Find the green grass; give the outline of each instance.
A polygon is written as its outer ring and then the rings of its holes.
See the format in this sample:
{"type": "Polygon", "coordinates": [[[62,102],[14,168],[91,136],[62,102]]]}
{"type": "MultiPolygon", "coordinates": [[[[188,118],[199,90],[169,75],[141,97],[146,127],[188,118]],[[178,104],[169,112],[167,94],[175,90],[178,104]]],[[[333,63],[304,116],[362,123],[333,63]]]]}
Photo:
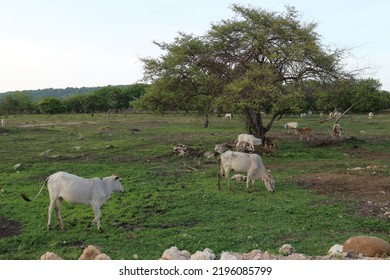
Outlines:
{"type": "MultiPolygon", "coordinates": [[[[202,158],[179,158],[172,154],[172,146],[181,143],[204,150],[212,151],[216,143],[233,142],[238,134],[244,132],[244,126],[239,116],[230,121],[215,117],[211,118],[210,126],[207,130],[196,117],[189,115],[173,115],[159,116],[144,114],[133,115],[103,114],[92,117],[88,115],[63,115],[55,116],[33,115],[7,116],[7,130],[0,131],[1,148],[0,153],[0,216],[19,223],[21,227],[20,234],[0,239],[0,259],[37,259],[47,251],[52,251],[66,259],[78,259],[84,245],[94,244],[114,259],[132,259],[135,253],[142,259],[158,259],[166,249],[173,246],[193,252],[210,247],[218,256],[223,251],[249,252],[253,249],[268,250],[274,254],[282,244],[291,243],[298,252],[310,255],[324,255],[332,245],[342,242],[353,235],[368,234],[388,239],[390,224],[383,220],[357,216],[354,202],[347,203],[321,196],[299,186],[294,178],[302,173],[335,172],[360,164],[365,155],[357,154],[347,159],[344,151],[358,146],[378,155],[389,150],[389,134],[390,122],[387,116],[377,116],[372,120],[356,115],[346,116],[341,123],[348,135],[355,135],[357,139],[325,147],[311,147],[303,142],[284,138],[278,139],[279,147],[272,155],[262,157],[265,165],[276,167],[271,171],[276,180],[276,192],[272,194],[267,192],[263,185],[257,184],[257,192],[245,193],[243,184],[233,183],[234,192],[230,193],[224,183],[221,191],[217,190],[217,166],[215,161],[202,158]],[[48,196],[46,188],[37,199],[29,203],[22,200],[20,193],[26,193],[30,198],[35,196],[47,176],[61,170],[85,177],[103,177],[115,173],[121,175],[125,194],[115,193],[102,208],[101,224],[105,232],[99,233],[95,226],[88,227],[93,218],[93,212],[89,207],[64,203],[62,213],[65,228],[62,232],[54,218],[52,231],[46,231],[48,196]],[[13,171],[13,165],[22,163],[18,171],[13,171]],[[22,125],[49,124],[53,125],[28,127],[22,125]],[[134,127],[142,131],[134,133],[134,127]]],[[[304,126],[316,127],[315,133],[327,137],[330,123],[318,123],[318,119],[309,118],[299,121],[304,126]]],[[[290,118],[285,118],[276,123],[269,135],[276,138],[283,133],[283,124],[290,118]]],[[[388,164],[387,159],[374,159],[375,164],[388,164]]]]}

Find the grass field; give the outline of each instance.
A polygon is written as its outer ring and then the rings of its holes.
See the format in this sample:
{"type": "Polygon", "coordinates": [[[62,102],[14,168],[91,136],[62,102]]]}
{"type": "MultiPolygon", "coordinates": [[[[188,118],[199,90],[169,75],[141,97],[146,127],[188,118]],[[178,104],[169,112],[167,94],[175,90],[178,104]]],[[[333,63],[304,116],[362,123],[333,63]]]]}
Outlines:
{"type": "Polygon", "coordinates": [[[248,252],[254,249],[275,253],[284,243],[289,243],[299,252],[308,255],[325,255],[331,246],[355,235],[373,235],[389,241],[390,178],[390,116],[377,114],[372,121],[364,115],[347,115],[339,122],[344,129],[344,139],[339,142],[329,142],[331,122],[320,123],[318,116],[302,119],[288,117],[276,122],[269,135],[277,141],[278,148],[270,154],[262,156],[266,168],[270,169],[276,181],[276,193],[268,193],[262,183],[257,182],[257,192],[245,193],[243,184],[236,182],[231,193],[223,182],[221,192],[217,188],[217,165],[215,160],[202,157],[179,157],[172,154],[173,145],[184,144],[201,151],[214,151],[214,144],[234,141],[239,133],[245,132],[242,118],[238,115],[232,120],[225,120],[216,116],[211,118],[209,128],[203,128],[199,119],[191,115],[103,114],[92,117],[88,115],[28,115],[6,116],[7,127],[0,130],[0,259],[37,259],[48,250],[66,259],[77,259],[86,245],[94,244],[113,259],[132,259],[136,253],[140,259],[158,259],[164,251],[173,246],[193,252],[209,248],[218,256],[224,251],[248,252]],[[36,195],[47,176],[61,170],[87,178],[108,176],[114,173],[121,175],[125,193],[114,193],[102,208],[101,224],[105,232],[99,233],[95,226],[89,226],[93,218],[92,208],[82,205],[63,203],[62,215],[66,230],[60,230],[54,217],[51,231],[46,231],[48,199],[47,188],[33,202],[25,202],[19,194],[25,193],[31,198],[36,195]],[[313,143],[301,142],[295,134],[287,134],[282,123],[294,120],[315,130],[313,143]],[[21,164],[17,171],[12,167],[21,164]]]}

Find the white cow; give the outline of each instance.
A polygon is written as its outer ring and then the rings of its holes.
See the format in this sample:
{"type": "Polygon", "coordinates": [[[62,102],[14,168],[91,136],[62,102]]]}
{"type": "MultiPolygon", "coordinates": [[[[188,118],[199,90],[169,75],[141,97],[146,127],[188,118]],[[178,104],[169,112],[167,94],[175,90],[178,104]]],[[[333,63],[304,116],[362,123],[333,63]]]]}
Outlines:
{"type": "Polygon", "coordinates": [[[254,145],[260,145],[262,144],[262,140],[252,135],[248,134],[241,134],[237,136],[239,137],[238,138],[236,144],[236,148],[243,144],[242,143],[242,142],[246,142],[249,143],[251,149],[254,150],[254,145]]]}
{"type": "Polygon", "coordinates": [[[368,117],[368,119],[372,119],[374,116],[373,112],[369,112],[368,117]]]}
{"type": "MultiPolygon", "coordinates": [[[[100,218],[100,208],[110,197],[113,191],[124,192],[121,182],[120,177],[113,175],[102,179],[98,178],[86,179],[75,175],[60,171],[49,176],[38,193],[35,198],[39,195],[46,183],[48,188],[50,199],[48,214],[48,220],[47,229],[50,229],[51,223],[51,215],[54,207],[55,208],[57,216],[61,229],[65,228],[64,227],[61,216],[61,205],[63,200],[72,203],[90,205],[94,211],[95,217],[92,222],[92,225],[96,223],[99,231],[101,231],[100,218]]],[[[26,196],[22,195],[25,200],[29,200],[26,196]]]]}
{"type": "Polygon", "coordinates": [[[333,139],[340,140],[341,138],[342,133],[343,129],[341,128],[339,124],[334,124],[331,129],[332,140],[333,139]]]}
{"type": "Polygon", "coordinates": [[[226,113],[223,118],[226,119],[232,119],[232,114],[230,113],[226,113]]]}
{"type": "Polygon", "coordinates": [[[298,128],[298,123],[296,122],[286,122],[288,123],[284,124],[284,128],[286,128],[288,132],[288,135],[290,130],[290,129],[294,129],[295,130],[295,134],[297,133],[296,129],[298,128]]]}
{"type": "Polygon", "coordinates": [[[1,120],[1,125],[2,127],[6,127],[6,120],[4,119],[1,120]]]}
{"type": "Polygon", "coordinates": [[[221,177],[224,176],[227,184],[231,192],[232,189],[230,183],[229,177],[229,173],[232,169],[236,172],[247,172],[246,185],[246,191],[249,192],[249,181],[252,181],[252,189],[255,189],[255,180],[259,180],[261,179],[264,183],[268,191],[274,192],[275,186],[275,181],[271,174],[267,170],[264,165],[260,156],[256,154],[250,154],[239,152],[227,151],[221,155],[218,160],[220,165],[219,168],[220,168],[218,176],[218,189],[221,190],[220,181],[221,177]]]}

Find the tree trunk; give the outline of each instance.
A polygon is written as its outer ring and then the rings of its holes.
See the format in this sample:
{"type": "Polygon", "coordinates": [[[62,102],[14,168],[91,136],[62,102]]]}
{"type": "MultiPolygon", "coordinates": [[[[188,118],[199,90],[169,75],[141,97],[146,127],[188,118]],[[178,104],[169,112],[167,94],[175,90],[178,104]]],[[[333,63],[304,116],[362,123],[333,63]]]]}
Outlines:
{"type": "Polygon", "coordinates": [[[272,126],[274,121],[278,118],[279,119],[284,115],[280,112],[274,113],[271,118],[270,122],[269,122],[265,127],[262,121],[262,116],[260,111],[256,111],[252,109],[247,108],[243,110],[246,118],[248,130],[248,133],[253,135],[256,137],[261,139],[264,144],[265,142],[266,133],[270,130],[272,126]]]}
{"type": "Polygon", "coordinates": [[[244,109],[244,112],[246,119],[248,129],[248,133],[253,135],[258,138],[262,139],[264,143],[265,136],[268,130],[267,128],[263,126],[261,115],[261,113],[252,109],[244,109]]]}
{"type": "Polygon", "coordinates": [[[207,114],[203,116],[203,124],[205,128],[208,128],[209,122],[208,114],[207,114]]]}

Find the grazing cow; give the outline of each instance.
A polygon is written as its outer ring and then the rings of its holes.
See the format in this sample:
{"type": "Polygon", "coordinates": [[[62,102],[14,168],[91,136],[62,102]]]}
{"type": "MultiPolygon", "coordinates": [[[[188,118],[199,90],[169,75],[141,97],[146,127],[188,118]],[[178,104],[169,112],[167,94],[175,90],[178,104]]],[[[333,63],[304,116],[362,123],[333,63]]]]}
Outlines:
{"type": "Polygon", "coordinates": [[[247,142],[252,150],[254,150],[254,145],[260,145],[262,144],[262,140],[252,135],[248,134],[241,134],[237,136],[239,137],[238,138],[236,143],[236,147],[238,147],[240,146],[242,142],[247,142]]]}
{"type": "Polygon", "coordinates": [[[1,125],[2,127],[6,127],[6,120],[4,119],[1,120],[1,125]]]}
{"type": "Polygon", "coordinates": [[[301,128],[297,128],[297,132],[300,136],[300,138],[301,142],[304,136],[305,136],[307,141],[311,141],[312,137],[312,129],[307,127],[303,127],[301,128]]]}
{"type": "Polygon", "coordinates": [[[232,114],[230,113],[226,113],[223,118],[226,119],[232,119],[232,114]]]}
{"type": "Polygon", "coordinates": [[[340,140],[341,138],[342,133],[343,129],[341,128],[339,124],[334,124],[331,129],[332,140],[333,139],[340,140]]]}
{"type": "Polygon", "coordinates": [[[306,113],[301,113],[300,116],[300,118],[306,118],[306,113]]]}
{"type": "Polygon", "coordinates": [[[372,119],[374,115],[373,112],[369,112],[368,117],[368,119],[372,119]]]}
{"type": "Polygon", "coordinates": [[[232,191],[229,178],[229,173],[232,169],[236,172],[247,172],[246,185],[245,189],[248,193],[249,189],[249,181],[252,181],[252,190],[256,189],[255,188],[255,180],[259,180],[261,179],[264,183],[268,191],[274,192],[275,186],[275,181],[271,174],[267,170],[264,165],[260,156],[256,154],[250,154],[239,152],[227,151],[218,158],[219,166],[220,170],[218,176],[218,189],[221,190],[220,181],[221,177],[224,176],[230,191],[232,191]]]}
{"type": "MultiPolygon", "coordinates": [[[[63,200],[72,203],[90,205],[94,212],[95,217],[92,222],[92,225],[96,223],[99,231],[101,231],[100,218],[100,208],[110,197],[113,191],[124,192],[121,182],[120,177],[113,175],[102,179],[98,178],[87,179],[61,171],[53,174],[49,176],[36,196],[37,197],[40,193],[45,185],[46,183],[48,188],[50,199],[48,214],[48,220],[47,229],[50,229],[51,223],[51,216],[53,208],[55,208],[57,216],[61,229],[65,229],[61,217],[61,205],[63,200]]],[[[22,195],[25,200],[30,201],[25,195],[22,195]]]]}
{"type": "Polygon", "coordinates": [[[296,122],[286,122],[288,123],[284,124],[284,128],[286,128],[288,132],[288,135],[290,130],[290,129],[294,129],[295,130],[295,134],[297,133],[296,129],[298,128],[298,123],[296,122]]]}

